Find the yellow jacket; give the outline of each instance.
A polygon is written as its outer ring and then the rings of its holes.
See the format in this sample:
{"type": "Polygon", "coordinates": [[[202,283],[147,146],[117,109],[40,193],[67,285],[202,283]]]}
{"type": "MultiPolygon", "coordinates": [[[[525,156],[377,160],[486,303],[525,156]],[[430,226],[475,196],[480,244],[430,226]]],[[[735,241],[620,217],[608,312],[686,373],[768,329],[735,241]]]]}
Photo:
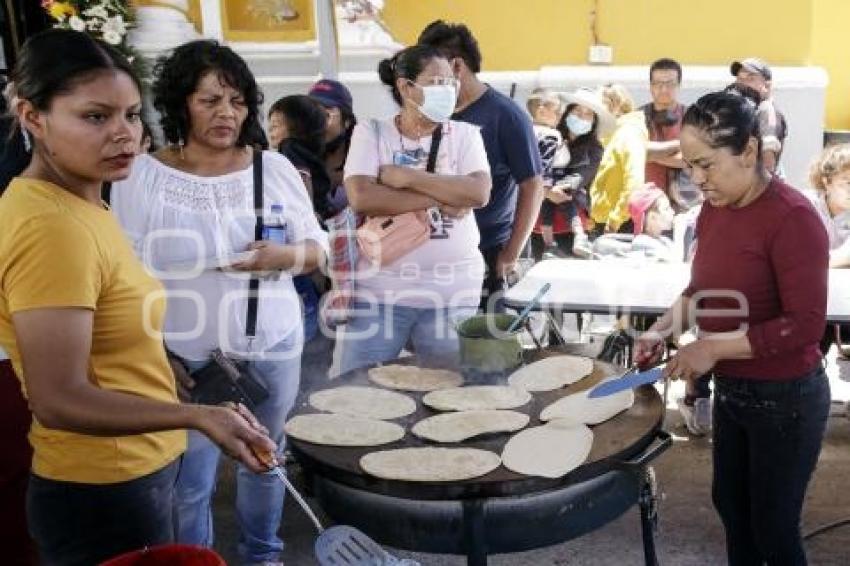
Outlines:
{"type": "Polygon", "coordinates": [[[616,128],[610,138],[604,144],[604,150],[598,170],[589,192],[591,204],[591,217],[594,222],[608,225],[611,229],[616,230],[629,218],[628,205],[629,195],[633,189],[644,185],[648,133],[643,112],[635,111],[618,118],[616,128]]]}

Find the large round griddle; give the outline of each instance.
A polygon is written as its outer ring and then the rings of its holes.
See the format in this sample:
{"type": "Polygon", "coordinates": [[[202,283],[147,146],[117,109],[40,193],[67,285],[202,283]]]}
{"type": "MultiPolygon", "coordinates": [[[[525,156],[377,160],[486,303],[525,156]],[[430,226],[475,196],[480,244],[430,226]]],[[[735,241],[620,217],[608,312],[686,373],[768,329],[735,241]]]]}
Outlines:
{"type": "MultiPolygon", "coordinates": [[[[425,446],[466,447],[485,449],[500,454],[511,434],[507,433],[492,434],[458,443],[436,443],[420,439],[410,432],[411,426],[420,420],[441,413],[421,404],[424,393],[403,392],[417,401],[416,413],[392,421],[405,427],[405,437],[398,441],[378,447],[338,447],[317,445],[291,438],[289,442],[300,462],[311,472],[351,487],[400,498],[435,500],[515,496],[553,489],[584,481],[608,471],[642,452],[652,443],[660,426],[662,414],[662,401],[653,386],[644,386],[635,391],[635,403],[631,408],[608,421],[592,427],[594,435],[593,447],[586,462],[562,478],[554,479],[526,476],[513,472],[502,466],[486,475],[469,480],[453,482],[412,482],[380,479],[366,474],[359,466],[359,459],[369,452],[399,448],[425,446]]],[[[594,372],[576,384],[552,392],[532,393],[532,402],[515,410],[530,415],[529,427],[542,424],[538,417],[544,407],[564,396],[593,387],[605,377],[622,373],[623,368],[594,360],[594,372]]],[[[380,387],[369,381],[366,368],[350,372],[332,381],[330,386],[361,385],[380,387]]],[[[505,384],[507,375],[489,376],[486,381],[475,375],[464,384],[505,384]]],[[[527,363],[558,354],[556,349],[529,354],[527,363]]],[[[305,402],[293,410],[290,416],[317,412],[305,402]]],[[[417,365],[416,357],[409,357],[386,363],[417,365]]]]}

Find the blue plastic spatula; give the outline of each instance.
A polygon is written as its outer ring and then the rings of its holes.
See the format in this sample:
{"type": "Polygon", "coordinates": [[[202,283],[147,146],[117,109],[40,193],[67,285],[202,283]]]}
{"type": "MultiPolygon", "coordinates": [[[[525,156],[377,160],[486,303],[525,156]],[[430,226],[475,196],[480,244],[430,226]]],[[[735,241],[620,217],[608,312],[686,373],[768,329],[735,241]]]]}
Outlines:
{"type": "Polygon", "coordinates": [[[623,377],[603,382],[592,389],[588,395],[591,398],[605,397],[628,389],[634,389],[642,385],[647,384],[654,383],[660,379],[662,375],[662,368],[655,368],[640,372],[632,372],[623,377]]]}

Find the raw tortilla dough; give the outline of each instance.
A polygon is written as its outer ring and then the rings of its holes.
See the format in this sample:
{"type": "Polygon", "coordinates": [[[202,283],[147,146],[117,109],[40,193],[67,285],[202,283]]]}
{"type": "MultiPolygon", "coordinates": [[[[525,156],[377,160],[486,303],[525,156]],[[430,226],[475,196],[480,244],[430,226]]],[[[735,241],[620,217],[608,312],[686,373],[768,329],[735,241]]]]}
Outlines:
{"type": "Polygon", "coordinates": [[[520,387],[528,392],[536,392],[551,391],[577,382],[592,372],[593,368],[593,360],[589,358],[569,355],[560,355],[543,359],[523,367],[513,373],[508,380],[509,384],[520,387]]]}
{"type": "Polygon", "coordinates": [[[363,470],[369,474],[384,479],[408,481],[431,482],[460,481],[482,476],[497,468],[502,461],[496,453],[484,450],[468,448],[417,447],[373,452],[361,457],[360,464],[363,470]]]}
{"type": "Polygon", "coordinates": [[[507,468],[520,474],[550,478],[562,477],[585,462],[593,445],[593,432],[585,425],[574,425],[556,420],[545,425],[523,430],[512,437],[506,444],[502,453],[503,464],[507,468]]]}
{"type": "Polygon", "coordinates": [[[517,387],[507,386],[467,386],[440,390],[429,393],[422,398],[424,404],[438,410],[447,411],[461,411],[511,409],[524,405],[531,400],[531,394],[517,387]]]}
{"type": "Polygon", "coordinates": [[[370,381],[387,388],[407,391],[426,392],[453,387],[459,387],[463,382],[463,378],[458,372],[440,369],[421,368],[414,366],[409,366],[395,364],[368,369],[368,373],[370,381]]]}
{"type": "Polygon", "coordinates": [[[357,417],[377,419],[393,419],[412,414],[416,409],[416,404],[414,400],[403,394],[376,388],[357,386],[343,386],[312,393],[309,398],[309,404],[317,410],[357,417]]]}
{"type": "Polygon", "coordinates": [[[608,420],[631,407],[634,403],[635,398],[633,390],[629,389],[604,397],[589,398],[590,389],[566,396],[544,408],[540,415],[540,420],[545,421],[556,419],[567,421],[574,424],[580,424],[595,425],[608,420]]]}
{"type": "Polygon", "coordinates": [[[524,428],[529,423],[529,416],[519,412],[503,410],[484,410],[480,411],[467,411],[446,413],[427,418],[418,422],[412,427],[411,432],[418,437],[438,442],[458,442],[484,434],[500,432],[513,432],[524,428]]]}
{"type": "Polygon", "coordinates": [[[404,428],[396,424],[372,419],[333,414],[317,413],[296,416],[288,421],[285,426],[286,435],[308,442],[322,445],[343,446],[375,446],[389,443],[402,439],[405,433],[404,428]]]}

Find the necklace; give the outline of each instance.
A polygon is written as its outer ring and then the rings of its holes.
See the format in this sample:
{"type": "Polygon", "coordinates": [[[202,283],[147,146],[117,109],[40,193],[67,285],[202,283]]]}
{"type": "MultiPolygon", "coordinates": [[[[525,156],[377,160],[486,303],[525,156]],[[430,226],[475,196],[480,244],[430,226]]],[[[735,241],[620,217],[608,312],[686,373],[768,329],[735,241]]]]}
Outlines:
{"type": "Polygon", "coordinates": [[[402,131],[401,124],[401,116],[400,114],[395,117],[395,123],[399,136],[400,154],[404,157],[395,158],[396,164],[408,164],[417,163],[423,159],[425,155],[425,151],[422,145],[422,140],[417,128],[416,136],[414,139],[415,147],[405,147],[405,137],[402,131]]]}

